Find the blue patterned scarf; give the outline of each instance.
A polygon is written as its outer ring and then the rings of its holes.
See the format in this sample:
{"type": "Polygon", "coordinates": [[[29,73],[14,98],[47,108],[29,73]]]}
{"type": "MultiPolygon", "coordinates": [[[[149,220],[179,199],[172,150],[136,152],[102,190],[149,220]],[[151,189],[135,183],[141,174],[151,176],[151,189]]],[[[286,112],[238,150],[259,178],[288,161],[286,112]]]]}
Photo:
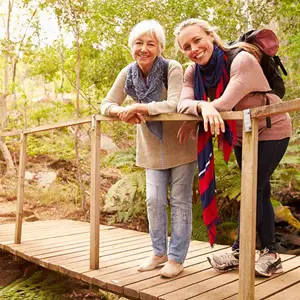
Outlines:
{"type": "MultiPolygon", "coordinates": [[[[131,96],[136,102],[148,104],[154,101],[159,103],[161,100],[161,96],[163,84],[164,62],[164,58],[160,57],[157,57],[154,62],[150,72],[145,81],[142,75],[142,71],[141,70],[136,62],[132,63],[129,67],[126,79],[125,87],[125,91],[127,95],[131,96]]],[[[155,136],[162,142],[163,130],[162,122],[157,122],[147,121],[146,124],[151,133],[155,136]]]]}

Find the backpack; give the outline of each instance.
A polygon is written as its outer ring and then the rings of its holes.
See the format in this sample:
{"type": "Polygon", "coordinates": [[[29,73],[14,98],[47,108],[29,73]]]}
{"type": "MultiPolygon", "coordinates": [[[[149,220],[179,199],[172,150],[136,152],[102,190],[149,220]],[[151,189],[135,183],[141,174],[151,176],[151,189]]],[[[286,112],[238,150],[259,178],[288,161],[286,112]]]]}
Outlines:
{"type": "MultiPolygon", "coordinates": [[[[287,72],[280,60],[279,56],[275,55],[278,51],[279,43],[277,38],[274,32],[268,29],[264,29],[260,30],[252,30],[247,32],[241,36],[234,42],[230,43],[231,46],[238,42],[244,42],[252,44],[257,46],[262,52],[262,56],[260,64],[267,80],[273,93],[274,93],[281,98],[283,98],[285,91],[284,81],[283,80],[280,72],[279,67],[284,75],[287,76],[287,72]]],[[[228,51],[229,66],[231,65],[232,61],[237,54],[244,49],[239,48],[235,48],[228,51]]]]}
{"type": "MultiPolygon", "coordinates": [[[[277,52],[279,47],[279,43],[277,37],[274,32],[268,29],[263,29],[261,30],[252,30],[245,33],[241,36],[234,42],[230,43],[230,45],[240,42],[244,42],[252,44],[257,46],[261,50],[262,54],[260,65],[268,82],[270,86],[271,90],[267,92],[262,92],[258,91],[256,92],[265,93],[272,92],[281,98],[283,98],[285,93],[285,86],[280,72],[279,67],[284,75],[287,76],[287,72],[280,60],[279,56],[275,55],[277,52]]],[[[227,52],[228,56],[229,68],[233,60],[237,54],[244,50],[241,48],[234,48],[227,52]]],[[[266,124],[267,128],[271,128],[271,119],[268,115],[266,118],[266,124]]],[[[266,105],[270,105],[268,97],[266,98],[266,105]]]]}

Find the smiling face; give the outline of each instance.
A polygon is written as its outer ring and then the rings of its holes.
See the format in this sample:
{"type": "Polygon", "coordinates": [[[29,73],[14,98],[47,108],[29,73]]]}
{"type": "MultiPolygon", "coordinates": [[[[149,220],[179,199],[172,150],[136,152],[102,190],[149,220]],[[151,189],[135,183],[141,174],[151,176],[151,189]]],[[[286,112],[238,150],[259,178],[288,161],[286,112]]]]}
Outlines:
{"type": "Polygon", "coordinates": [[[188,25],[181,30],[178,36],[178,42],[180,47],[188,57],[192,61],[199,64],[199,65],[203,65],[207,64],[213,53],[214,46],[213,42],[214,40],[213,33],[208,33],[203,30],[200,26],[196,25],[188,25]]]}
{"type": "Polygon", "coordinates": [[[144,75],[147,76],[149,73],[156,58],[156,57],[160,55],[160,50],[159,43],[155,36],[153,34],[149,33],[144,33],[146,34],[141,35],[134,40],[132,48],[132,55],[134,59],[137,63],[141,69],[144,75]]]}

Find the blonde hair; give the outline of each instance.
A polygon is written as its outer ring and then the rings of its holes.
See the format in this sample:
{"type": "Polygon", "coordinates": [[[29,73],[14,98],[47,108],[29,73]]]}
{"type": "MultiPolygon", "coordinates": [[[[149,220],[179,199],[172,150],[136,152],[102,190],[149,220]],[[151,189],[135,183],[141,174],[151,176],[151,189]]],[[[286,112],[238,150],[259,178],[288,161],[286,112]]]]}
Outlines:
{"type": "Polygon", "coordinates": [[[216,32],[216,28],[215,27],[211,27],[209,23],[207,21],[197,18],[191,18],[182,22],[176,27],[174,31],[175,39],[175,46],[182,52],[184,52],[180,45],[178,40],[180,32],[186,27],[195,25],[198,26],[208,34],[212,34],[214,39],[214,43],[216,43],[217,44],[219,48],[226,52],[232,49],[239,48],[241,48],[255,56],[258,61],[260,61],[262,54],[259,48],[255,45],[243,42],[239,42],[234,44],[235,45],[229,45],[224,42],[219,36],[216,32]]]}
{"type": "Polygon", "coordinates": [[[149,33],[158,40],[160,53],[165,49],[166,41],[166,39],[163,27],[155,20],[144,20],[139,23],[135,25],[129,35],[128,41],[128,45],[131,51],[135,40],[139,37],[144,34],[149,33]]]}

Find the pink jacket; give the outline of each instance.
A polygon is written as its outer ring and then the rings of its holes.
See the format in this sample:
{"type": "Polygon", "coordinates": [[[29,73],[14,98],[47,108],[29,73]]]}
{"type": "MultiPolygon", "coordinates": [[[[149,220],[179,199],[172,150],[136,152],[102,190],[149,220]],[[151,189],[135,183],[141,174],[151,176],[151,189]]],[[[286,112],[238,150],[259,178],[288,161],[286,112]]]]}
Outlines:
{"type": "MultiPolygon", "coordinates": [[[[266,97],[269,98],[270,104],[282,102],[280,98],[276,95],[271,93],[252,93],[259,91],[269,91],[270,87],[256,58],[246,51],[240,51],[232,62],[230,72],[230,80],[223,94],[220,98],[213,100],[212,105],[219,111],[231,111],[234,107],[236,111],[241,111],[245,109],[266,105],[266,97]]],[[[285,113],[271,117],[271,128],[266,128],[266,119],[264,118],[259,121],[259,140],[279,140],[291,136],[292,132],[292,128],[289,114],[285,113]]],[[[184,85],[177,108],[179,113],[198,115],[197,110],[197,102],[194,98],[194,92],[193,87],[195,64],[191,64],[186,70],[184,78],[184,85]]],[[[237,130],[238,144],[241,144],[242,134],[242,121],[237,121],[237,130]]],[[[214,89],[208,92],[213,99],[214,89]]]]}

